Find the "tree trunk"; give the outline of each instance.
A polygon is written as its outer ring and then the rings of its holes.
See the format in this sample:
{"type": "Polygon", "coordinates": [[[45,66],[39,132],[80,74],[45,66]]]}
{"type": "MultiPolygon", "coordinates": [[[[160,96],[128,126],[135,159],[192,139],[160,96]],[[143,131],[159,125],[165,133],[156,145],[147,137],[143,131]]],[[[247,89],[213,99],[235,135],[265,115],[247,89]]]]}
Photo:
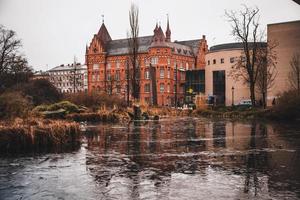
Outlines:
{"type": "Polygon", "coordinates": [[[255,87],[254,83],[250,83],[250,96],[252,104],[252,106],[256,106],[255,97],[255,87]]]}
{"type": "Polygon", "coordinates": [[[127,106],[131,106],[128,104],[130,104],[129,100],[130,102],[129,94],[130,96],[130,81],[129,76],[130,78],[129,71],[129,63],[127,63],[127,67],[126,65],[127,69],[126,68],[127,73],[126,75],[127,83],[127,92],[126,90],[127,94],[127,106]]]}
{"type": "Polygon", "coordinates": [[[151,79],[152,99],[152,104],[155,106],[157,106],[157,91],[156,76],[156,70],[155,66],[153,67],[150,63],[150,73],[151,79]]]}
{"type": "Polygon", "coordinates": [[[263,108],[266,109],[266,92],[263,92],[262,98],[263,108]]]}

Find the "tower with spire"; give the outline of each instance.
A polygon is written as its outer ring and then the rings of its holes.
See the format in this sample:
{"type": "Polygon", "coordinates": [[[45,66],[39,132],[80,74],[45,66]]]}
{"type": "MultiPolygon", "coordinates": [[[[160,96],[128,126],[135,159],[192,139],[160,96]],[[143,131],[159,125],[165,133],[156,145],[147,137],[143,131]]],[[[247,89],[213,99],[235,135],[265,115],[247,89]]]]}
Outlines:
{"type": "Polygon", "coordinates": [[[166,42],[171,42],[171,32],[169,24],[169,15],[167,15],[167,22],[166,37],[166,42]]]}

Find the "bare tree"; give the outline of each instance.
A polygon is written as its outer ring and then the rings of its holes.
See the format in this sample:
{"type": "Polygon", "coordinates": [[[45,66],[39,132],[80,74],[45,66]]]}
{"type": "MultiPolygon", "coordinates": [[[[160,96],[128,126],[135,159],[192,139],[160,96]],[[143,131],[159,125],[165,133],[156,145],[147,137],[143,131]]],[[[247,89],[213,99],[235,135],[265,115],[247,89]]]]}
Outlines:
{"type": "Polygon", "coordinates": [[[121,93],[121,89],[124,88],[125,88],[126,84],[126,78],[125,76],[125,80],[121,80],[120,76],[120,72],[115,72],[117,73],[113,76],[112,77],[109,73],[108,75],[107,86],[106,92],[107,91],[109,95],[111,95],[115,93],[121,93]]]}
{"type": "Polygon", "coordinates": [[[151,85],[151,97],[152,95],[151,103],[152,105],[157,106],[157,86],[156,82],[157,84],[156,77],[156,67],[154,66],[152,66],[151,62],[150,64],[150,69],[151,85]]]}
{"type": "Polygon", "coordinates": [[[131,4],[131,7],[129,13],[130,30],[128,34],[128,44],[129,56],[128,56],[130,68],[129,74],[131,79],[132,93],[133,98],[136,100],[140,99],[139,98],[140,88],[139,79],[140,73],[140,69],[138,57],[139,41],[138,43],[139,25],[139,11],[138,7],[134,4],[131,4]]]}
{"type": "Polygon", "coordinates": [[[296,90],[298,95],[300,95],[300,54],[295,52],[290,62],[290,64],[291,70],[289,74],[289,78],[290,84],[293,90],[296,90]]]}
{"type": "Polygon", "coordinates": [[[262,47],[258,49],[257,54],[257,68],[258,74],[257,76],[256,87],[259,93],[261,94],[262,98],[262,104],[263,108],[266,108],[266,104],[267,94],[268,90],[272,88],[274,84],[276,76],[277,76],[276,61],[277,57],[276,51],[274,50],[277,45],[275,42],[269,41],[267,47],[262,47]]]}
{"type": "Polygon", "coordinates": [[[19,51],[22,45],[20,40],[16,38],[16,34],[14,31],[5,29],[4,27],[0,25],[0,80],[1,78],[0,86],[0,90],[8,87],[14,84],[18,84],[21,81],[27,81],[32,73],[32,69],[28,65],[27,59],[22,55],[19,51]]]}
{"type": "Polygon", "coordinates": [[[238,76],[243,77],[245,82],[249,84],[250,94],[252,105],[255,105],[255,85],[257,78],[258,74],[257,65],[256,67],[257,60],[256,62],[258,52],[258,48],[260,48],[260,41],[262,41],[263,34],[259,34],[259,9],[257,8],[252,9],[244,5],[242,10],[238,12],[234,11],[226,11],[225,14],[232,26],[232,34],[237,40],[243,44],[243,55],[240,60],[237,64],[233,66],[233,71],[236,77],[238,76]]]}
{"type": "Polygon", "coordinates": [[[75,55],[74,57],[73,64],[71,66],[71,74],[69,78],[70,78],[69,80],[73,87],[72,89],[74,94],[75,93],[78,91],[78,87],[81,87],[83,84],[83,76],[82,78],[79,70],[80,65],[78,65],[77,60],[75,55]]]}

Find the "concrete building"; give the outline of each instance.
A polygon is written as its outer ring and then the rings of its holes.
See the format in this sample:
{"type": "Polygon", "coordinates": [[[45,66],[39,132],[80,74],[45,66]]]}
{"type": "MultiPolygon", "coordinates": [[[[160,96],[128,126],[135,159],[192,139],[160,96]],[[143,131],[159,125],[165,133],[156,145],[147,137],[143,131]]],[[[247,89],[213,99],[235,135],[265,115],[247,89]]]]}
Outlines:
{"type": "Polygon", "coordinates": [[[87,66],[79,63],[75,64],[61,65],[53,68],[48,71],[49,77],[50,82],[61,92],[64,93],[71,93],[78,92],[87,91],[88,87],[87,72],[87,66]]]}
{"type": "Polygon", "coordinates": [[[268,94],[269,101],[270,100],[277,96],[281,93],[290,89],[289,74],[291,70],[290,62],[294,54],[296,53],[300,54],[300,21],[292,21],[290,22],[286,22],[274,24],[269,24],[267,28],[268,42],[274,42],[278,45],[275,49],[277,56],[277,63],[276,67],[278,72],[273,88],[271,88],[268,94]]]}
{"type": "MultiPolygon", "coordinates": [[[[206,59],[205,76],[205,92],[207,96],[212,95],[216,97],[216,104],[223,104],[227,106],[234,105],[238,104],[241,100],[249,100],[250,98],[249,86],[244,81],[242,77],[234,78],[232,72],[232,66],[236,64],[236,61],[242,59],[243,45],[242,43],[230,43],[213,46],[211,47],[205,58],[206,59]]],[[[266,43],[259,43],[262,45],[266,45],[266,43]]]]}
{"type": "MultiPolygon", "coordinates": [[[[192,69],[204,69],[205,65],[205,54],[208,49],[205,36],[197,40],[171,42],[171,30],[168,21],[165,35],[160,26],[156,25],[153,35],[141,37],[138,38],[139,45],[138,54],[139,65],[140,101],[143,103],[153,104],[155,98],[158,105],[163,105],[174,106],[176,102],[184,103],[184,97],[185,71],[192,69]]],[[[110,93],[118,94],[122,98],[127,99],[127,81],[126,77],[129,53],[128,46],[128,39],[112,40],[103,22],[98,33],[94,35],[90,44],[86,49],[86,62],[88,70],[88,88],[89,92],[95,91],[104,91],[110,93]]]]}

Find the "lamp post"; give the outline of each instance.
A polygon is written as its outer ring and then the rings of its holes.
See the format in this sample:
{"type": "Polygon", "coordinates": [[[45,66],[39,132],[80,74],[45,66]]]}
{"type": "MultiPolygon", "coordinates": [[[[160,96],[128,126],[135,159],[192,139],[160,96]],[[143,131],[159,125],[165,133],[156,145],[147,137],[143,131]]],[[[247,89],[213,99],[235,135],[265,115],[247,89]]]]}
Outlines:
{"type": "Polygon", "coordinates": [[[236,89],[232,86],[231,90],[232,88],[232,108],[234,105],[234,89],[236,89]]]}

